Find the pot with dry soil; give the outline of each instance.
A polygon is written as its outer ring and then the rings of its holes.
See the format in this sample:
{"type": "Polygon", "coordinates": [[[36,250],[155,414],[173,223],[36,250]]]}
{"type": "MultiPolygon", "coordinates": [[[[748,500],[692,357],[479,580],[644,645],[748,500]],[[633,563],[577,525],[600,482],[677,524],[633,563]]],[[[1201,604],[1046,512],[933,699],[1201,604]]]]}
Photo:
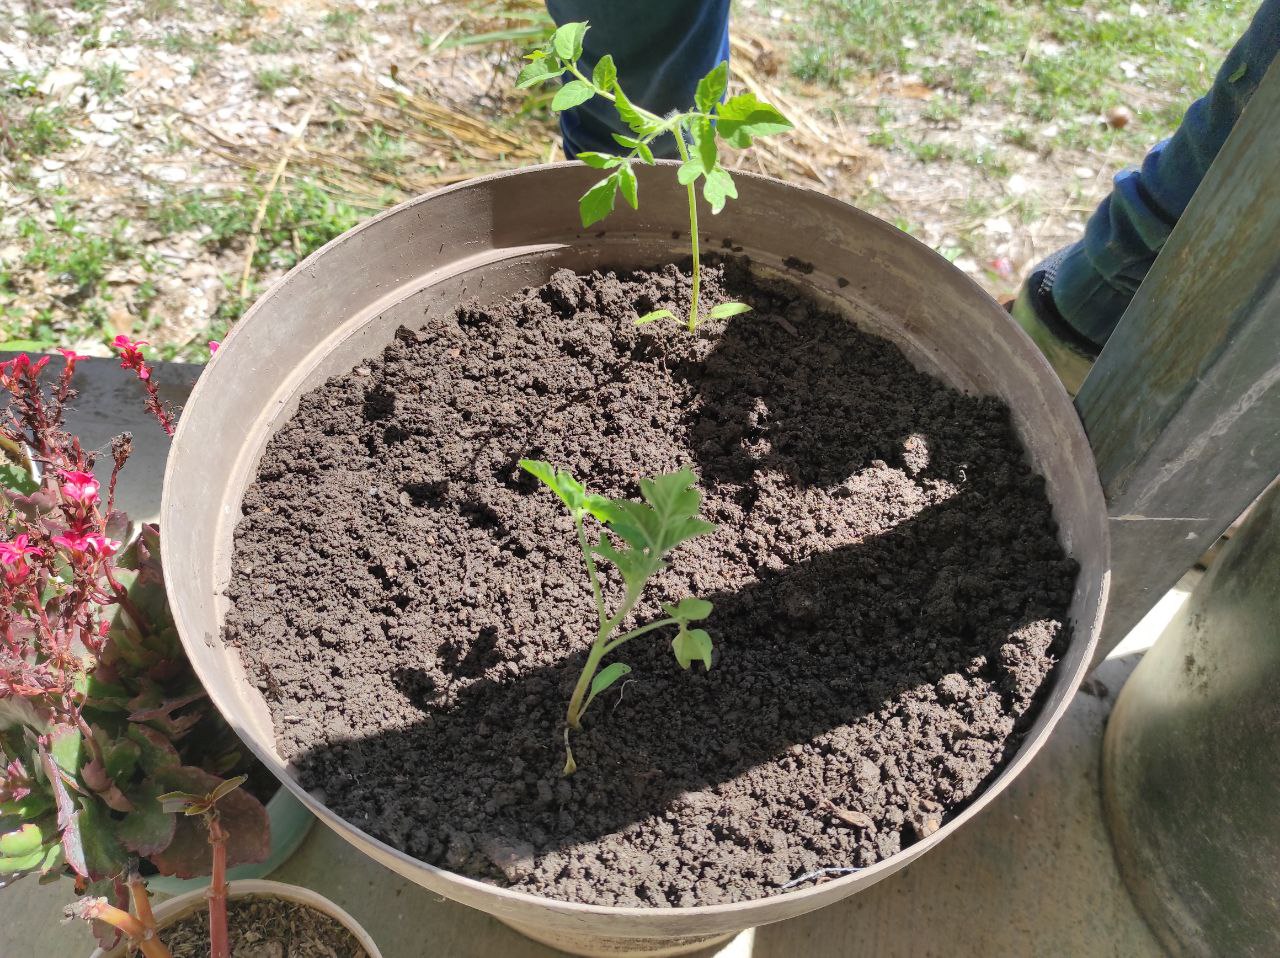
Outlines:
{"type": "MultiPolygon", "coordinates": [[[[308,889],[277,882],[262,880],[239,880],[227,884],[227,918],[231,952],[239,958],[382,958],[371,937],[348,913],[324,897],[308,889]]],[[[157,904],[153,910],[161,938],[175,958],[207,958],[209,951],[207,895],[202,891],[191,891],[157,904]]],[[[123,958],[130,953],[126,943],[107,951],[96,949],[89,958],[123,958]]]]}
{"type": "MultiPolygon", "coordinates": [[[[642,210],[615,213],[606,230],[583,233],[564,198],[581,194],[592,172],[566,163],[484,178],[407,203],[350,232],[303,262],[240,321],[194,389],[166,473],[164,558],[182,639],[212,698],[260,758],[332,828],[396,872],[566,950],[582,954],[680,954],[747,927],[800,915],[869,886],[934,846],[990,802],[1041,747],[1087,669],[1104,606],[1109,562],[1104,508],[1090,450],[1069,399],[1031,343],[977,285],[909,236],[832,198],[761,177],[739,176],[740,199],[712,222],[702,241],[722,257],[703,270],[704,301],[742,300],[753,312],[687,329],[634,319],[687,301],[690,280],[680,268],[683,197],[654,188],[642,210]],[[562,778],[564,709],[595,631],[592,597],[569,516],[517,464],[523,458],[553,461],[605,496],[634,499],[640,477],[692,467],[713,532],[679,547],[637,610],[637,624],[679,594],[711,600],[712,668],[675,666],[667,629],[626,645],[630,673],[600,696],[573,744],[579,771],[562,778]]],[[[670,171],[640,169],[641,187],[670,171]]]]}

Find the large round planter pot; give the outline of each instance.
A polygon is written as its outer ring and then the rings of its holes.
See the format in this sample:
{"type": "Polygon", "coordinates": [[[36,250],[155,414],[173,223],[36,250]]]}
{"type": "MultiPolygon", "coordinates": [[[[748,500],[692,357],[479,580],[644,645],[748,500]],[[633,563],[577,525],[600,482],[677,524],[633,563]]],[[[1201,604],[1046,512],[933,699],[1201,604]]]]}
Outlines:
{"type": "Polygon", "coordinates": [[[1104,503],[1089,445],[1066,392],[1031,342],[989,296],[948,262],[892,226],[819,193],[744,173],[738,177],[740,199],[710,221],[703,242],[717,249],[728,239],[764,271],[785,271],[788,256],[813,265],[791,277],[865,329],[893,340],[916,366],[967,392],[999,396],[1007,403],[1034,467],[1044,476],[1063,545],[1081,568],[1069,613],[1074,634],[1036,719],[984,793],[937,831],[887,860],[838,880],[761,900],[701,907],[657,909],[594,906],[543,898],[465,878],[409,857],[340,818],[300,787],[276,750],[268,708],[219,637],[239,506],[267,439],[288,419],[305,391],[379,353],[400,323],[412,328],[469,300],[496,301],[547,280],[555,268],[641,267],[687,256],[687,202],[670,166],[640,169],[641,210],[620,209],[599,230],[581,231],[576,201],[597,174],[577,164],[556,164],[482,178],[405,203],[342,236],[304,261],[255,305],[231,332],[190,396],[168,464],[163,501],[163,554],[175,617],[190,658],[215,703],[250,747],[323,821],[376,860],[440,894],[487,912],[539,940],[578,954],[673,954],[690,951],[738,930],[803,914],[868,887],[944,841],[995,797],[1031,761],[1062,714],[1088,668],[1104,608],[1109,563],[1104,503]]]}
{"type": "Polygon", "coordinates": [[[1181,615],[1169,626],[1124,684],[1104,737],[1104,808],[1123,876],[1142,913],[1171,956],[1280,955],[1280,696],[1280,484],[1267,492],[1197,586],[1181,615]]]}
{"type": "MultiPolygon", "coordinates": [[[[270,830],[270,846],[268,856],[263,862],[237,866],[228,870],[227,877],[231,881],[263,878],[282,866],[300,846],[316,820],[306,806],[283,784],[266,803],[270,830]]],[[[147,878],[148,888],[167,895],[178,895],[207,888],[209,876],[185,879],[162,875],[156,875],[147,878]]]]}
{"type": "MultiPolygon", "coordinates": [[[[276,898],[306,906],[331,917],[348,930],[365,950],[370,958],[381,958],[381,954],[369,934],[347,912],[314,891],[298,886],[263,880],[241,880],[228,883],[228,901],[255,896],[276,898]]],[[[162,938],[165,927],[196,911],[207,908],[208,899],[202,890],[188,892],[155,905],[154,913],[162,938]]],[[[126,958],[130,953],[127,943],[123,942],[110,950],[96,949],[89,958],[126,958]]]]}

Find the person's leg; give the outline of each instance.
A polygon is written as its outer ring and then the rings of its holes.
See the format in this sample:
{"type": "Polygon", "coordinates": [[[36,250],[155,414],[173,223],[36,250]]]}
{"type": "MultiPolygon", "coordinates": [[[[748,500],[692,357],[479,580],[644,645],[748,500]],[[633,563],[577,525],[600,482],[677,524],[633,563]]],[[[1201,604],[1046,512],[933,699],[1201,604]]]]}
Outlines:
{"type": "Polygon", "coordinates": [[[1126,170],[1115,177],[1113,190],[1091,216],[1083,239],[1045,259],[1032,273],[1015,303],[1014,313],[1063,373],[1063,365],[1073,371],[1069,378],[1079,381],[1110,335],[1280,47],[1280,0],[1264,0],[1252,23],[1228,55],[1208,93],[1189,108],[1176,134],[1152,149],[1139,169],[1126,170]]]}
{"type": "MultiPolygon", "coordinates": [[[[697,81],[729,56],[728,23],[730,0],[646,0],[635,3],[611,0],[546,0],[547,9],[557,24],[586,20],[591,24],[584,40],[583,69],[589,75],[599,57],[611,53],[617,66],[620,84],[633,102],[659,115],[692,105],[697,81]]],[[[570,158],[585,150],[615,153],[619,148],[610,133],[630,133],[618,119],[612,105],[598,97],[560,115],[565,154],[570,158]]],[[[654,144],[657,155],[676,156],[675,142],[669,136],[654,144]]]]}

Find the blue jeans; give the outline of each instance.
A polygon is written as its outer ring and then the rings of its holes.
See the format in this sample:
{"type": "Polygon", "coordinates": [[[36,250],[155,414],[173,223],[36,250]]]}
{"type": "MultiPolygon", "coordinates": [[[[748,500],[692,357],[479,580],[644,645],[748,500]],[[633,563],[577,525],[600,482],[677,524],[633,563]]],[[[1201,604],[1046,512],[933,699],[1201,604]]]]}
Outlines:
{"type": "MultiPolygon", "coordinates": [[[[611,53],[618,69],[619,81],[630,99],[659,116],[692,105],[697,82],[719,63],[729,58],[729,0],[594,0],[546,0],[546,7],[557,24],[585,20],[591,23],[584,40],[582,68],[589,75],[599,57],[611,53]]],[[[619,149],[610,133],[630,134],[610,103],[598,97],[560,115],[564,151],[569,158],[584,150],[614,153],[619,149]]],[[[656,155],[674,157],[677,151],[673,137],[667,136],[654,144],[656,155]]]]}
{"type": "Polygon", "coordinates": [[[1191,105],[1174,135],[1151,149],[1138,169],[1125,170],[1115,177],[1112,192],[1090,216],[1083,239],[1049,257],[1035,269],[1028,281],[1033,305],[1051,329],[1059,319],[1079,338],[1075,341],[1096,354],[1111,334],[1280,47],[1280,0],[1264,0],[1249,27],[1227,56],[1208,93],[1191,105]]]}

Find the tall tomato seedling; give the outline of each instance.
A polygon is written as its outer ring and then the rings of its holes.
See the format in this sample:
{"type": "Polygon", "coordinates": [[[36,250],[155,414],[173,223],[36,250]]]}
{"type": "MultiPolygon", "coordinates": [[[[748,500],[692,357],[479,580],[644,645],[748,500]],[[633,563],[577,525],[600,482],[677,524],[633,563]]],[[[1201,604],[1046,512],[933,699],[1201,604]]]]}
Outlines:
{"type": "MultiPolygon", "coordinates": [[[[692,253],[692,291],[686,325],[695,333],[699,318],[700,264],[697,199],[697,181],[702,180],[702,195],[715,215],[738,193],[730,173],[720,164],[718,139],[738,148],[749,148],[755,138],[791,130],[792,125],[775,107],[746,92],[723,101],[728,83],[728,61],[718,64],[697,84],[694,108],[660,117],[631,102],[618,82],[617,69],[611,54],[602,55],[588,78],[578,66],[588,22],[574,22],[559,27],[545,46],[526,55],[530,62],[519,74],[517,88],[527,88],[569,75],[552,100],[552,110],[561,111],[576,107],[598,96],[610,101],[634,136],[612,135],[619,145],[629,151],[621,155],[585,151],[576,157],[593,168],[612,171],[578,200],[584,229],[605,218],[614,208],[618,192],[633,209],[638,209],[638,185],[633,166],[636,161],[653,165],[652,142],[665,134],[673,134],[681,160],[676,179],[687,189],[692,253]]],[[[750,307],[738,301],[716,304],[707,315],[712,318],[724,318],[748,311],[750,307]]],[[[639,317],[637,324],[676,317],[664,308],[639,317]]]]}

